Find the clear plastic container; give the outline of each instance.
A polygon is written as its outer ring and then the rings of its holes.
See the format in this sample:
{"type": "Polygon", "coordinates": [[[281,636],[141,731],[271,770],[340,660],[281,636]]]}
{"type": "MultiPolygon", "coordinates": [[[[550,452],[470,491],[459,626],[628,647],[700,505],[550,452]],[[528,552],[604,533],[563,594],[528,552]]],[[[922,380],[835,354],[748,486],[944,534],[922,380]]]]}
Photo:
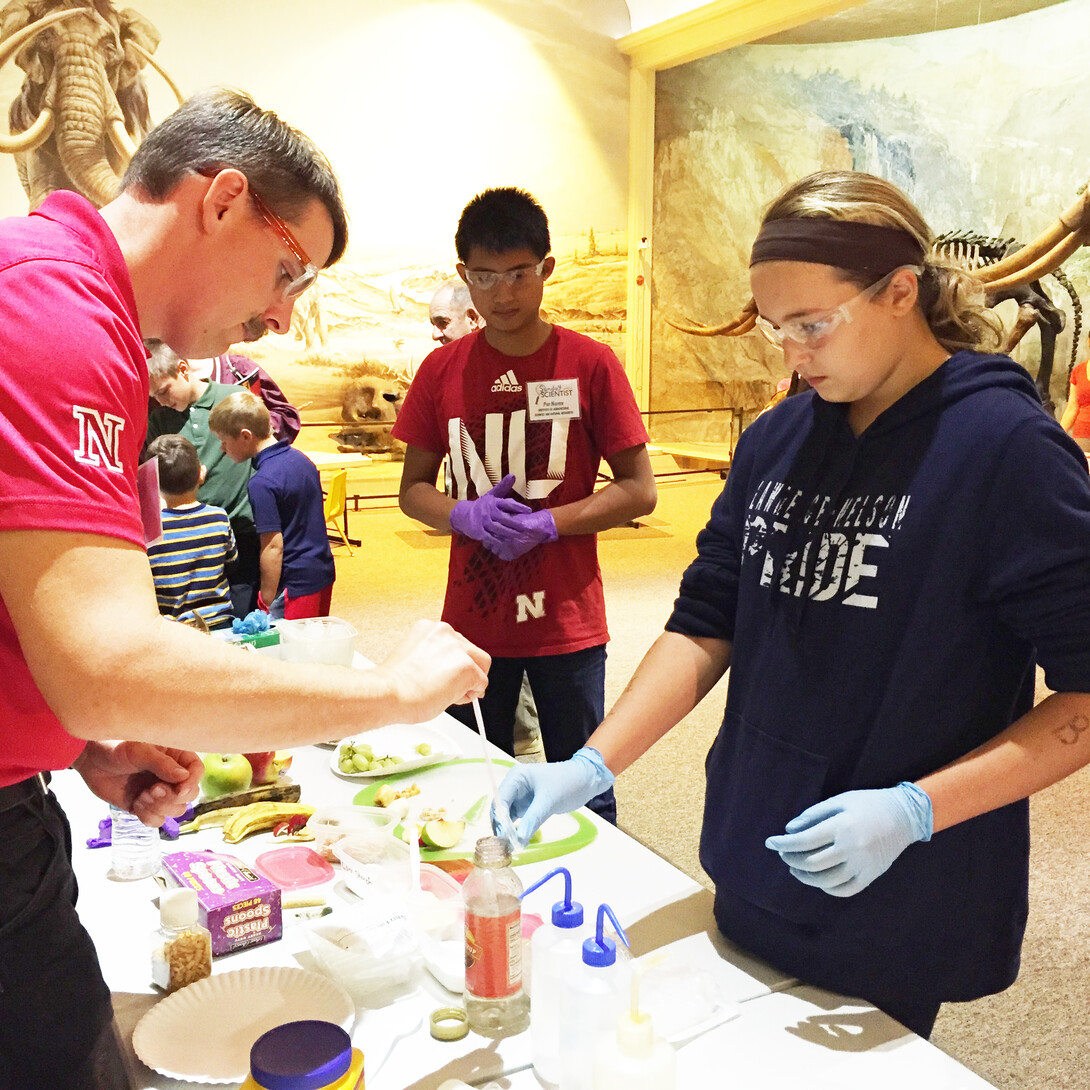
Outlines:
{"type": "Polygon", "coordinates": [[[372,834],[377,840],[392,835],[393,828],[397,823],[397,815],[386,808],[345,805],[347,806],[318,807],[307,821],[307,828],[314,836],[312,848],[332,863],[337,860],[333,850],[335,845],[345,838],[355,836],[366,837],[372,834]]]}
{"type": "Polygon", "coordinates": [[[282,660],[352,666],[354,642],[358,634],[355,628],[346,621],[335,617],[321,617],[292,620],[281,620],[276,623],[280,638],[280,656],[282,660]]]}
{"type": "Polygon", "coordinates": [[[196,890],[180,888],[165,891],[160,894],[160,927],[153,940],[151,976],[153,984],[171,993],[212,974],[211,933],[198,922],[198,904],[196,890]]]}
{"type": "Polygon", "coordinates": [[[118,880],[135,880],[150,877],[159,871],[161,864],[161,855],[159,829],[143,824],[138,817],[111,804],[110,808],[111,826],[111,868],[108,876],[118,880]]]}

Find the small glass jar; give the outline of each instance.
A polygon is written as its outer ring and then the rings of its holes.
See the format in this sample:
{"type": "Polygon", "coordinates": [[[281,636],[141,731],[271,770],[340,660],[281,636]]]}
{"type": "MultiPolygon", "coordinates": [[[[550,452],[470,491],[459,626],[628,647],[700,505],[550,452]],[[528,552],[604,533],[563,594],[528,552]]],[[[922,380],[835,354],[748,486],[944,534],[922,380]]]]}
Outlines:
{"type": "Polygon", "coordinates": [[[155,936],[152,953],[152,983],[170,993],[211,975],[212,961],[210,932],[198,922],[198,905],[196,891],[191,889],[172,889],[160,895],[160,915],[161,925],[155,936]]]}

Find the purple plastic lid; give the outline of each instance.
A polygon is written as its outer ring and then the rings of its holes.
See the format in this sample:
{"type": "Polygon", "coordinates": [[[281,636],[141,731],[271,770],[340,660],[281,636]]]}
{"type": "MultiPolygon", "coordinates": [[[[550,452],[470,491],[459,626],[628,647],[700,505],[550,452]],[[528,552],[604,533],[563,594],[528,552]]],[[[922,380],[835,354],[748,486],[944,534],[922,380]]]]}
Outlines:
{"type": "Polygon", "coordinates": [[[252,1046],[250,1056],[251,1076],[266,1090],[318,1090],[337,1080],[349,1070],[353,1058],[350,1035],[337,1024],[318,1020],[305,1020],[282,1024],[266,1032],[252,1046]]]}

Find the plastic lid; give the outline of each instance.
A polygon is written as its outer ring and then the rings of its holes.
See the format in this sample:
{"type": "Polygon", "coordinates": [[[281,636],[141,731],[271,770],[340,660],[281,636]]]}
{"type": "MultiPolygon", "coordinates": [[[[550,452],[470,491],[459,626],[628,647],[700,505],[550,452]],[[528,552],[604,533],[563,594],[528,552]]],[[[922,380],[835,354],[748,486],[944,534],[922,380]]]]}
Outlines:
{"type": "Polygon", "coordinates": [[[642,1013],[634,1015],[625,1010],[617,1019],[617,1044],[620,1051],[631,1056],[644,1056],[650,1054],[654,1046],[654,1038],[652,1021],[649,1015],[642,1013]]]}
{"type": "Polygon", "coordinates": [[[162,926],[172,928],[180,928],[193,925],[198,920],[198,902],[196,890],[189,888],[177,888],[160,893],[160,918],[162,926]]]}
{"type": "Polygon", "coordinates": [[[266,1090],[317,1090],[337,1080],[348,1071],[352,1061],[352,1044],[348,1033],[336,1024],[317,1020],[306,1020],[282,1024],[268,1031],[256,1040],[250,1051],[251,1077],[266,1090]]]}
{"type": "Polygon", "coordinates": [[[616,943],[607,937],[602,937],[599,941],[598,937],[590,937],[583,942],[582,951],[582,959],[585,965],[596,967],[605,967],[613,965],[616,960],[616,943]]]}
{"type": "Polygon", "coordinates": [[[551,918],[554,926],[565,929],[570,929],[582,926],[584,919],[584,911],[581,903],[573,901],[567,904],[563,901],[558,901],[553,905],[551,918]]]}

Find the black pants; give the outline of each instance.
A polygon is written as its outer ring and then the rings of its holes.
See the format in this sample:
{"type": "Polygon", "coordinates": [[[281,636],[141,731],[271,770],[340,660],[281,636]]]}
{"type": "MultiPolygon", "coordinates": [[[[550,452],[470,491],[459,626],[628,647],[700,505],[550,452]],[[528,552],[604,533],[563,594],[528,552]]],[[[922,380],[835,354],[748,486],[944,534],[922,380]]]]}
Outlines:
{"type": "Polygon", "coordinates": [[[260,586],[260,536],[252,529],[252,523],[247,522],[244,526],[240,526],[233,519],[231,525],[235,538],[239,561],[227,573],[231,597],[232,611],[235,616],[241,619],[257,607],[257,597],[260,586]]]}
{"type": "Polygon", "coordinates": [[[81,1090],[110,1084],[95,1073],[104,1065],[117,1072],[119,1064],[112,1029],[111,994],[103,979],[94,945],[75,912],[77,889],[71,862],[71,843],[69,825],[56,799],[49,793],[0,811],[0,1090],[81,1090]],[[112,1050],[114,1055],[103,1058],[102,1049],[112,1050]]]}
{"type": "MultiPolygon", "coordinates": [[[[523,676],[527,678],[537,709],[543,747],[548,762],[567,760],[582,747],[604,717],[604,681],[606,650],[603,644],[575,652],[549,656],[514,658],[493,657],[486,692],[480,703],[486,734],[489,740],[509,754],[514,754],[514,722],[523,676]]],[[[588,802],[588,808],[616,825],[616,801],[612,787],[588,802]]],[[[477,730],[471,704],[448,707],[450,713],[471,729],[477,730]]]]}

